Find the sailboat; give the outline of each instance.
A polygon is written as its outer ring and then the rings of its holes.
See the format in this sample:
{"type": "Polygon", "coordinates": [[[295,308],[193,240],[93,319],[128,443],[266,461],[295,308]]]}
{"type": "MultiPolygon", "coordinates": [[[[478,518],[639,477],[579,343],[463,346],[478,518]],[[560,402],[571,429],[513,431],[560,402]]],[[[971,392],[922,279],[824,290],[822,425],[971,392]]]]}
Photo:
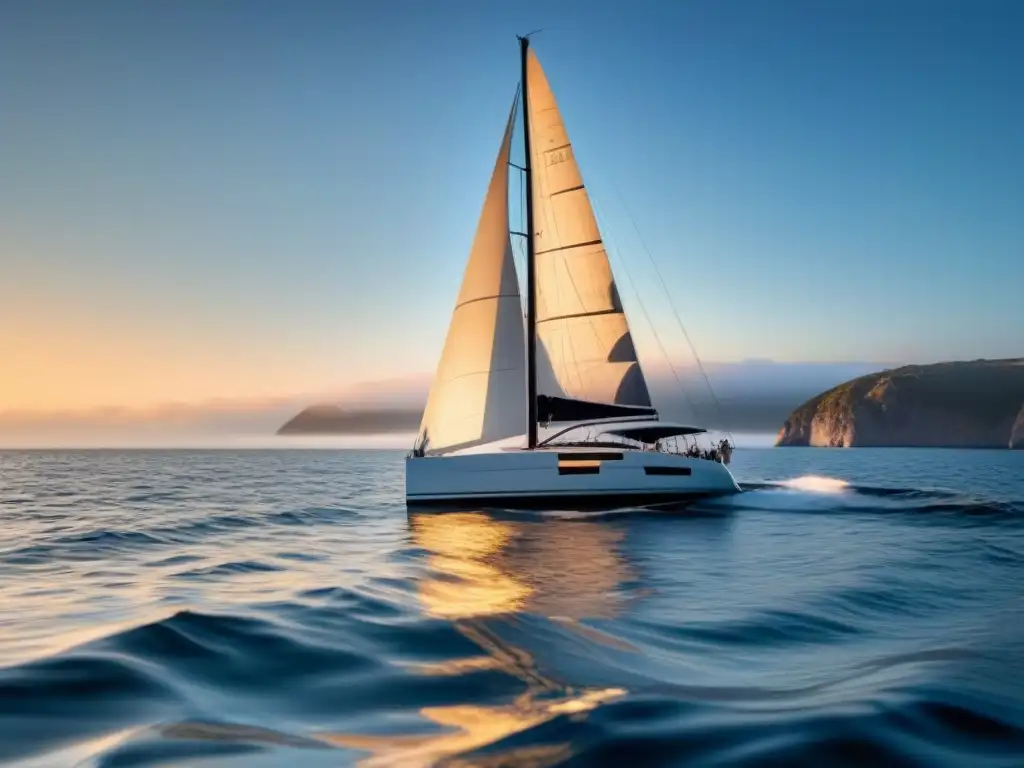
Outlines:
{"type": "Polygon", "coordinates": [[[600,231],[551,87],[526,36],[520,38],[521,79],[505,129],[456,303],[414,448],[406,460],[406,496],[408,505],[457,505],[554,507],[661,503],[735,493],[740,489],[720,454],[678,451],[678,438],[688,441],[706,429],[662,420],[652,403],[600,231]],[[522,173],[526,194],[524,233],[510,231],[508,196],[510,166],[522,173]],[[525,312],[510,238],[523,236],[526,245],[525,312]],[[522,103],[524,167],[511,164],[512,137],[520,99],[522,103]],[[677,450],[665,449],[670,440],[677,450]]]}

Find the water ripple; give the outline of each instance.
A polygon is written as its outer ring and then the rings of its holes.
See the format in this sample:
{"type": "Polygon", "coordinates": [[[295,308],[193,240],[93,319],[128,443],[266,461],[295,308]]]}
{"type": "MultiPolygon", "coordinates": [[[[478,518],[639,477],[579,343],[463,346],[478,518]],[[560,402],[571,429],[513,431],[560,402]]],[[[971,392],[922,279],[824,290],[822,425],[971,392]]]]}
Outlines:
{"type": "Polygon", "coordinates": [[[401,455],[389,452],[0,452],[0,502],[9,534],[0,554],[0,764],[15,766],[376,766],[811,765],[1018,766],[1024,764],[1024,455],[1007,452],[809,451],[737,451],[734,464],[745,494],[689,508],[543,513],[492,510],[439,514],[406,513],[401,499],[401,455]]]}

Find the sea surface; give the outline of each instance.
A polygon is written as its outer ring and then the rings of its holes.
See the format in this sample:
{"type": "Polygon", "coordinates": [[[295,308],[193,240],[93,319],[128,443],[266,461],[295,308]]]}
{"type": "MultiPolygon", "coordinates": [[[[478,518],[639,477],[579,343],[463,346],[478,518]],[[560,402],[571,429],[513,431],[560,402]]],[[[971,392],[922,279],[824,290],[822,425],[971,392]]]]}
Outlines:
{"type": "Polygon", "coordinates": [[[724,765],[1024,766],[1024,451],[738,449],[732,467],[745,492],[734,498],[671,511],[409,514],[404,506],[401,451],[0,451],[0,766],[459,766],[724,765]]]}

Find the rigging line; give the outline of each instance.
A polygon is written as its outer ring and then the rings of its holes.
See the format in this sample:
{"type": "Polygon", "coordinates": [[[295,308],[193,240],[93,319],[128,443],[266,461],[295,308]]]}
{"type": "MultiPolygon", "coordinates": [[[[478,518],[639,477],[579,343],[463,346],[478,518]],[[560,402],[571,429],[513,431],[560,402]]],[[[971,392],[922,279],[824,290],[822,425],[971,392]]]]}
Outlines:
{"type": "MultiPolygon", "coordinates": [[[[608,233],[607,228],[602,228],[602,232],[608,240],[617,260],[622,266],[630,286],[635,295],[644,317],[654,336],[657,343],[682,394],[694,417],[697,418],[697,410],[683,385],[660,336],[657,331],[650,316],[626,262],[614,240],[608,233]]],[[[603,207],[599,205],[596,196],[592,198],[594,211],[600,228],[602,220],[608,221],[600,211],[603,207]]],[[[638,354],[636,364],[642,368],[638,354]]]]}
{"type": "MultiPolygon", "coordinates": [[[[636,298],[645,319],[650,328],[676,382],[692,414],[697,418],[697,410],[694,406],[674,367],[665,347],[651,319],[637,287],[629,270],[626,262],[606,227],[602,227],[601,220],[608,221],[600,211],[604,207],[599,205],[596,196],[592,196],[592,202],[599,229],[604,237],[608,238],[608,244],[614,252],[617,260],[622,265],[629,284],[636,298]]],[[[637,365],[642,367],[637,354],[637,365]]]]}
{"type": "MultiPolygon", "coordinates": [[[[517,284],[520,284],[521,311],[525,320],[526,308],[522,299],[526,294],[525,286],[520,283],[520,276],[525,275],[526,247],[525,238],[517,249],[519,238],[511,239],[512,232],[510,234],[511,246],[517,274],[517,284]]],[[[525,172],[521,170],[518,174],[520,191],[518,195],[520,226],[521,231],[525,229],[525,196],[523,192],[525,186],[524,182],[525,172]]]]}
{"type": "MultiPolygon", "coordinates": [[[[517,133],[521,132],[520,121],[516,119],[520,109],[525,111],[526,105],[522,99],[522,84],[518,83],[516,88],[512,132],[510,139],[510,148],[508,165],[517,170],[519,193],[518,197],[519,209],[519,230],[525,233],[525,178],[528,159],[524,160],[524,167],[512,162],[512,154],[511,149],[516,146],[515,140],[517,133]]],[[[526,273],[526,251],[528,247],[524,238],[521,246],[517,248],[518,238],[512,238],[513,234],[510,230],[509,235],[517,281],[520,291],[520,310],[525,322],[527,312],[526,303],[527,288],[522,282],[526,273]]],[[[512,202],[507,183],[506,190],[508,203],[507,208],[512,209],[512,202]]]]}
{"type": "MultiPolygon", "coordinates": [[[[524,171],[518,174],[519,183],[520,231],[526,231],[526,209],[527,203],[526,194],[526,172],[524,171]]],[[[528,231],[525,238],[520,242],[520,259],[522,267],[521,273],[525,284],[527,265],[529,244],[526,240],[531,236],[528,231]]],[[[526,312],[525,302],[528,294],[528,287],[524,284],[522,288],[522,294],[524,297],[524,319],[526,312]]]]}
{"type": "MultiPolygon", "coordinates": [[[[526,181],[528,174],[524,171],[519,174],[520,200],[520,229],[528,234],[522,241],[521,250],[522,276],[523,282],[522,287],[524,324],[527,320],[528,311],[527,304],[529,297],[529,287],[527,283],[527,264],[529,257],[529,244],[528,240],[532,235],[527,228],[526,210],[528,203],[527,197],[529,193],[526,181]]],[[[528,167],[531,161],[528,157],[523,164],[528,167]]],[[[523,109],[527,107],[524,102],[523,109]]]]}
{"type": "Polygon", "coordinates": [[[654,269],[677,322],[697,363],[699,371],[704,379],[713,400],[724,430],[728,436],[731,443],[735,443],[731,430],[727,427],[725,417],[719,400],[711,384],[704,367],[677,310],[668,290],[667,285],[630,212],[614,184],[611,185],[618,199],[631,223],[646,254],[654,269]]]}
{"type": "MultiPolygon", "coordinates": [[[[605,245],[605,254],[609,261],[609,266],[611,269],[610,258],[613,252],[616,259],[622,266],[627,278],[629,284],[635,294],[644,316],[662,351],[677,382],[679,382],[671,363],[651,320],[627,265],[609,229],[602,224],[602,221],[606,222],[608,221],[601,212],[603,208],[599,203],[596,195],[590,195],[588,194],[597,227],[602,235],[607,241],[605,245]]],[[[634,343],[635,362],[643,375],[643,367],[634,343]]],[[[620,306],[619,310],[623,315],[626,320],[627,330],[630,334],[631,342],[632,340],[632,333],[629,327],[624,308],[620,306]]],[[[615,276],[614,269],[612,269],[612,278],[614,283],[615,276]]],[[[621,294],[619,294],[619,301],[621,306],[621,294]]],[[[615,286],[616,294],[619,287],[615,286]]],[[[682,391],[682,386],[680,383],[680,388],[682,391]]]]}

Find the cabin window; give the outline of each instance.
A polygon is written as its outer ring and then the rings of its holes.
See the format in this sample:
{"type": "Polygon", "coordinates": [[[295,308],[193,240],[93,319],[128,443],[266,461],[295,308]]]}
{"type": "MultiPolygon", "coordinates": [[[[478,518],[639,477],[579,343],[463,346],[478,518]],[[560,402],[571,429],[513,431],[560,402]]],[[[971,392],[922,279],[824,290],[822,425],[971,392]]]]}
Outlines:
{"type": "Polygon", "coordinates": [[[560,475],[569,475],[598,474],[600,471],[600,461],[591,459],[579,459],[574,457],[571,459],[564,459],[559,462],[558,469],[560,475]]]}
{"type": "Polygon", "coordinates": [[[653,466],[645,466],[645,475],[674,476],[690,476],[692,471],[690,467],[653,466]]]}
{"type": "Polygon", "coordinates": [[[599,474],[600,470],[600,464],[596,464],[594,465],[571,465],[567,466],[561,465],[559,467],[559,475],[584,475],[599,474]]]}
{"type": "Polygon", "coordinates": [[[561,453],[557,455],[560,462],[594,461],[622,460],[623,456],[621,452],[576,452],[572,453],[561,453]]]}

